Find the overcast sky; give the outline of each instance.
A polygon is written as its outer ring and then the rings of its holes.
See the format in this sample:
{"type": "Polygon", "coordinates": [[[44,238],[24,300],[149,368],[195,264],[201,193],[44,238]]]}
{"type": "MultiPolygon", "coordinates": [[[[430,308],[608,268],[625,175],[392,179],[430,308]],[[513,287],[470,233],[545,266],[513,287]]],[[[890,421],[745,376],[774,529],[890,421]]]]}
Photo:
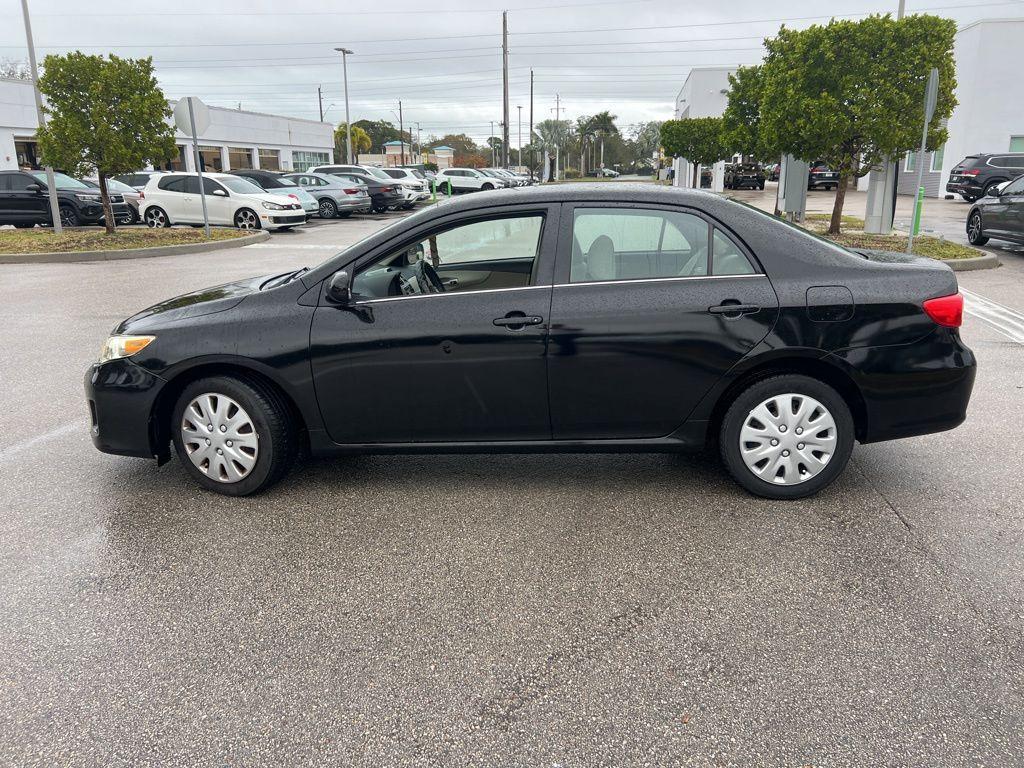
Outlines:
{"type": "MultiPolygon", "coordinates": [[[[609,109],[623,128],[641,121],[671,118],[674,99],[690,67],[758,62],[763,39],[781,26],[801,27],[827,21],[825,14],[856,18],[871,12],[895,11],[895,6],[861,0],[810,3],[805,0],[722,0],[718,2],[669,0],[532,0],[426,3],[421,0],[286,0],[185,0],[155,5],[155,12],[146,12],[139,0],[29,0],[38,55],[76,49],[86,52],[153,57],[161,85],[170,99],[193,94],[210,104],[317,119],[317,86],[322,86],[326,121],[344,121],[341,59],[333,47],[350,47],[349,80],[352,119],[388,119],[396,124],[399,98],[407,127],[419,122],[423,135],[466,132],[481,143],[490,133],[490,121],[501,121],[501,9],[509,10],[511,142],[517,143],[517,104],[522,106],[523,136],[527,135],[530,69],[535,72],[534,121],[555,116],[555,96],[560,95],[564,119],[609,109]]],[[[961,25],[981,18],[1024,17],[1024,0],[954,3],[949,0],[907,0],[907,12],[928,11],[955,18],[961,25]]],[[[27,58],[19,0],[0,0],[0,58],[27,58]]]]}

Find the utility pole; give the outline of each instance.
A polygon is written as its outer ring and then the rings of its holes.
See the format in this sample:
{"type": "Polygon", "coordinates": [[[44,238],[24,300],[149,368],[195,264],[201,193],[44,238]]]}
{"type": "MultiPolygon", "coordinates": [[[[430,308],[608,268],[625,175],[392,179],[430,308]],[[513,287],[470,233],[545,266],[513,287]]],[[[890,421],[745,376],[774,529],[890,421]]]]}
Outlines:
{"type": "Polygon", "coordinates": [[[405,166],[405,152],[404,129],[402,107],[402,103],[400,99],[398,102],[400,128],[400,149],[401,165],[405,166]]]}
{"type": "Polygon", "coordinates": [[[492,157],[491,158],[491,165],[492,167],[496,166],[496,150],[494,142],[494,122],[493,119],[490,123],[490,139],[488,143],[490,144],[492,157]]]}
{"type": "MultiPolygon", "coordinates": [[[[560,151],[560,147],[556,139],[555,178],[557,180],[559,171],[560,151]]],[[[560,94],[556,94],[556,107],[551,110],[556,112],[556,123],[560,123],[560,113],[564,108],[560,108],[560,94]]],[[[560,137],[561,133],[561,128],[559,124],[558,132],[556,135],[560,137]]]]}
{"type": "Polygon", "coordinates": [[[503,51],[502,55],[503,61],[503,112],[502,135],[502,167],[507,167],[509,163],[508,145],[509,141],[509,80],[508,57],[508,42],[507,11],[503,11],[502,18],[503,51]]]}
{"type": "Polygon", "coordinates": [[[323,122],[324,114],[322,96],[322,86],[318,86],[318,98],[319,108],[320,122],[323,122]]]}
{"type": "MultiPolygon", "coordinates": [[[[45,126],[45,114],[43,108],[42,99],[38,84],[39,77],[27,0],[22,0],[23,17],[27,41],[37,116],[40,127],[45,126]]],[[[55,234],[60,235],[64,231],[60,219],[58,202],[53,168],[48,163],[45,167],[52,225],[55,234]]]]}
{"type": "Polygon", "coordinates": [[[420,125],[420,121],[415,121],[416,128],[417,132],[416,144],[414,149],[420,156],[420,162],[422,162],[421,130],[420,125]]]}
{"type": "MultiPolygon", "coordinates": [[[[530,96],[529,119],[529,142],[532,147],[533,135],[533,121],[534,99],[534,75],[532,67],[530,73],[530,96]]],[[[536,155],[534,151],[532,154],[534,163],[536,160],[536,155]]],[[[531,164],[530,174],[532,180],[532,166],[531,164]]]]}
{"type": "Polygon", "coordinates": [[[517,104],[518,118],[518,152],[517,165],[522,167],[522,106],[517,104]]]}
{"type": "Polygon", "coordinates": [[[343,54],[343,69],[345,104],[346,134],[346,162],[350,164],[353,162],[352,154],[351,131],[351,122],[349,108],[349,99],[347,77],[347,55],[353,54],[353,51],[343,47],[339,47],[334,50],[343,54]]]}

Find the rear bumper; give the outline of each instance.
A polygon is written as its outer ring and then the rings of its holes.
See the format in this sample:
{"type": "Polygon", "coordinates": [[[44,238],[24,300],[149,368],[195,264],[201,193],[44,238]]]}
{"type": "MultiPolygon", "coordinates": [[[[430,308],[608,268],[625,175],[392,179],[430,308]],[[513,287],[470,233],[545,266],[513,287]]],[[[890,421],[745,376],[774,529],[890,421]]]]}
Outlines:
{"type": "Polygon", "coordinates": [[[90,435],[95,447],[104,453],[153,459],[158,452],[155,445],[155,431],[151,419],[154,404],[165,382],[126,358],[90,366],[85,375],[85,391],[91,419],[90,435]]]}
{"type": "Polygon", "coordinates": [[[973,196],[981,196],[983,189],[978,183],[972,180],[965,182],[947,182],[945,191],[957,194],[973,196]]]}
{"type": "Polygon", "coordinates": [[[914,344],[854,349],[832,355],[844,364],[861,393],[864,402],[866,427],[861,442],[868,443],[939,432],[955,428],[965,420],[976,374],[976,360],[972,351],[960,340],[959,333],[953,329],[937,328],[932,334],[914,344]]]}

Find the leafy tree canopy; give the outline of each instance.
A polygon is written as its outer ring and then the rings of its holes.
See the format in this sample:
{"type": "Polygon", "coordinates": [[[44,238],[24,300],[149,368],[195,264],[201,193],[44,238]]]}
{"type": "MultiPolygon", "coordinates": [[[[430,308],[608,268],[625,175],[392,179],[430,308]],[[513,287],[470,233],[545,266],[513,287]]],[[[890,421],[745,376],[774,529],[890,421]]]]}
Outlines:
{"type": "Polygon", "coordinates": [[[730,88],[728,103],[723,115],[724,142],[731,151],[751,156],[759,160],[766,160],[782,155],[767,140],[761,128],[761,104],[763,87],[762,68],[758,66],[739,67],[735,74],[729,76],[730,88]]]}
{"type": "Polygon", "coordinates": [[[48,164],[61,168],[71,175],[85,175],[94,169],[98,173],[108,233],[113,231],[113,219],[106,187],[106,178],[113,174],[134,171],[147,165],[164,162],[175,154],[174,128],[167,122],[172,112],[155,78],[151,59],[123,59],[113,55],[108,57],[73,52],[62,55],[48,55],[43,62],[44,72],[38,84],[46,100],[47,124],[37,132],[41,151],[48,164]]]}
{"type": "Polygon", "coordinates": [[[797,31],[782,29],[777,37],[766,41],[767,55],[760,71],[762,79],[759,132],[766,145],[809,161],[823,160],[840,173],[840,183],[829,232],[838,233],[847,180],[852,175],[863,175],[886,156],[898,157],[919,145],[923,128],[923,104],[930,69],[939,69],[939,88],[936,109],[928,129],[927,146],[934,150],[946,140],[947,132],[943,125],[955,106],[954,21],[931,15],[912,15],[896,21],[887,15],[875,15],[858,21],[838,20],[797,31]]]}
{"type": "Polygon", "coordinates": [[[464,156],[479,155],[483,157],[484,151],[476,145],[472,138],[465,134],[448,134],[439,138],[431,139],[428,145],[431,149],[437,146],[448,146],[452,148],[456,157],[466,155],[464,156]]]}
{"type": "Polygon", "coordinates": [[[667,155],[684,158],[694,164],[694,186],[697,186],[698,165],[712,165],[730,154],[729,150],[723,140],[723,118],[708,117],[667,121],[661,125],[661,142],[667,155]]]}
{"type": "MultiPolygon", "coordinates": [[[[384,151],[380,148],[387,142],[399,140],[402,135],[394,124],[386,120],[364,120],[353,121],[353,129],[360,128],[368,135],[371,145],[371,151],[384,151]]],[[[406,131],[404,138],[406,142],[410,141],[409,131],[406,131]]],[[[353,143],[356,136],[353,132],[353,143]]]]}
{"type": "MultiPolygon", "coordinates": [[[[352,123],[351,137],[353,156],[352,160],[354,163],[360,153],[369,153],[372,147],[372,142],[368,133],[358,124],[352,123]]],[[[340,160],[346,157],[347,123],[340,123],[334,131],[335,157],[340,160]]]]}

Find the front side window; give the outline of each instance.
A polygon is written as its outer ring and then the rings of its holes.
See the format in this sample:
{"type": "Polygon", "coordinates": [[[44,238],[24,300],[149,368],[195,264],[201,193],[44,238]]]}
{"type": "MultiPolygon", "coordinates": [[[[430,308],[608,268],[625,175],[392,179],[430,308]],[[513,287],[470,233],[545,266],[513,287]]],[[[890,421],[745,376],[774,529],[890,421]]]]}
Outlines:
{"type": "Polygon", "coordinates": [[[1001,195],[1019,195],[1024,194],[1024,174],[1009,183],[1001,190],[1001,195]]]}
{"type": "Polygon", "coordinates": [[[468,223],[438,232],[391,253],[360,271],[353,282],[353,292],[358,298],[369,299],[418,294],[480,290],[521,288],[529,286],[538,256],[543,218],[539,213],[530,215],[486,220],[468,223]]]}
{"type": "Polygon", "coordinates": [[[636,209],[577,208],[574,212],[572,254],[570,265],[570,283],[601,281],[701,276],[707,275],[709,227],[707,222],[698,216],[682,212],[636,209]]]}

